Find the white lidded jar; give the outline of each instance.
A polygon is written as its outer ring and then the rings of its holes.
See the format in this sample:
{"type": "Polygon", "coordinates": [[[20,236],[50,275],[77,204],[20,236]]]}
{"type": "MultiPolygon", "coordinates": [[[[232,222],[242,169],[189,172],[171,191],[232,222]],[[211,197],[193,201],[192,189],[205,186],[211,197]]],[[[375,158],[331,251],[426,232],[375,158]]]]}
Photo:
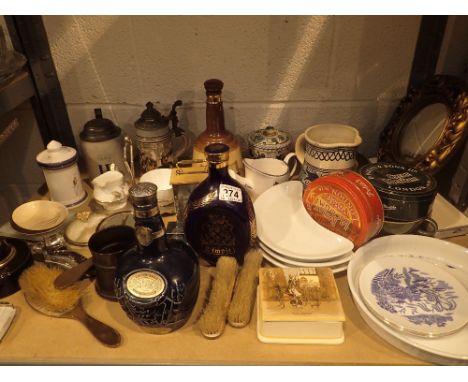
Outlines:
{"type": "Polygon", "coordinates": [[[47,149],[41,152],[35,157],[38,164],[42,169],[49,191],[50,199],[61,203],[67,207],[74,207],[82,203],[86,200],[87,194],[83,188],[77,162],[78,157],[77,152],[74,148],[64,146],[58,141],[52,140],[47,144],[47,149]]]}

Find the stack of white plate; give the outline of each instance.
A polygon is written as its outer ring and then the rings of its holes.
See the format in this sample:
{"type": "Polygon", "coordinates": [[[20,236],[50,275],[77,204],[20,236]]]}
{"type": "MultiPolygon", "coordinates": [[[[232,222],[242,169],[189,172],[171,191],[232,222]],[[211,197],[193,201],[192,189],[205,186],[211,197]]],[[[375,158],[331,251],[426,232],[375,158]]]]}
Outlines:
{"type": "Polygon", "coordinates": [[[304,208],[302,200],[303,185],[298,181],[291,181],[276,185],[266,191],[257,198],[254,204],[257,223],[257,233],[260,246],[264,253],[264,258],[274,265],[281,267],[329,267],[336,273],[346,270],[348,264],[353,254],[353,242],[321,226],[312,219],[304,208]]]}
{"type": "Polygon", "coordinates": [[[356,305],[362,317],[373,330],[384,339],[399,349],[429,362],[452,365],[468,363],[468,249],[449,242],[423,236],[407,235],[394,235],[376,239],[359,248],[349,263],[347,275],[349,287],[356,305]]]}

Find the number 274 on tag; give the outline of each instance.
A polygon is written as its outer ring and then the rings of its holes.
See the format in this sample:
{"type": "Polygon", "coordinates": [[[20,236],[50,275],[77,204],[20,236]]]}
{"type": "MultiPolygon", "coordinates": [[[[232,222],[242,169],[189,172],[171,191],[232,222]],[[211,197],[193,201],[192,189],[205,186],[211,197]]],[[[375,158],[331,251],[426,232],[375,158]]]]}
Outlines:
{"type": "Polygon", "coordinates": [[[220,193],[219,199],[221,200],[230,201],[241,203],[242,203],[242,191],[240,188],[233,186],[222,184],[221,184],[219,189],[220,193]]]}

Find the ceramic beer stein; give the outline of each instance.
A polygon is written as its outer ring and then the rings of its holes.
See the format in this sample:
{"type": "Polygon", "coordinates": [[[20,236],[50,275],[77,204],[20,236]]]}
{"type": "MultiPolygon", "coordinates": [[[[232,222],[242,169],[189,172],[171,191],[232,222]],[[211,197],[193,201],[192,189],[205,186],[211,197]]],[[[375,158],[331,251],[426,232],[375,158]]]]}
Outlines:
{"type": "Polygon", "coordinates": [[[149,101],[146,105],[146,109],[142,113],[140,118],[135,122],[136,140],[136,146],[138,150],[139,165],[140,175],[151,170],[162,167],[172,167],[177,162],[177,158],[182,155],[190,144],[190,140],[182,129],[178,127],[178,121],[177,114],[175,109],[183,103],[179,100],[173,104],[169,116],[163,116],[159,111],[155,109],[153,104],[149,101]],[[183,141],[182,146],[176,150],[173,145],[173,137],[180,137],[183,141]],[[171,126],[168,125],[171,121],[171,126]]]}
{"type": "Polygon", "coordinates": [[[347,125],[330,123],[315,125],[307,128],[305,132],[300,135],[296,141],[295,147],[295,151],[298,161],[302,164],[302,168],[300,178],[305,187],[310,181],[334,171],[351,169],[352,170],[357,168],[357,147],[361,144],[362,140],[357,129],[347,125]]]}

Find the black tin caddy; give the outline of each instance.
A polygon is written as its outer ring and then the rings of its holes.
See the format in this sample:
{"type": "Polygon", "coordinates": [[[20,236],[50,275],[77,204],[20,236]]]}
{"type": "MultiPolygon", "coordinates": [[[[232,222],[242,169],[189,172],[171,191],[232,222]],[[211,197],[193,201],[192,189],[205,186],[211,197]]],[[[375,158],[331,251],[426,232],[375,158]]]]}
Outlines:
{"type": "Polygon", "coordinates": [[[379,194],[384,208],[384,218],[386,221],[407,222],[414,222],[428,218],[431,212],[433,203],[437,193],[437,183],[434,177],[424,172],[395,163],[389,163],[379,162],[365,165],[359,169],[360,174],[368,180],[375,188],[379,194]]]}

